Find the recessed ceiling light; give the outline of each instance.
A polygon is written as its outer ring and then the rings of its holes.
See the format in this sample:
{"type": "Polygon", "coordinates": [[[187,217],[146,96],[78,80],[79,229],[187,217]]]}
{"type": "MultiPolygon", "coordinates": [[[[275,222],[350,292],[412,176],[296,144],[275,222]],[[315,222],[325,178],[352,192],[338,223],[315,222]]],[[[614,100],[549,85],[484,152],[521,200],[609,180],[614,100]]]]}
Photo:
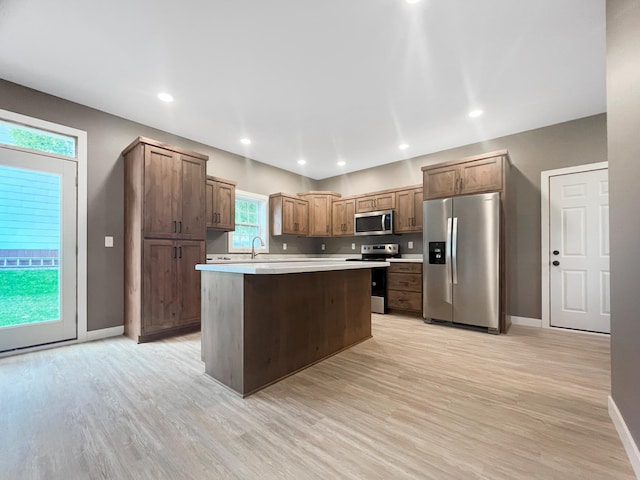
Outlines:
{"type": "Polygon", "coordinates": [[[400,144],[398,148],[402,150],[405,150],[409,148],[409,145],[407,144],[400,144]]]}
{"type": "Polygon", "coordinates": [[[345,166],[346,164],[347,163],[343,160],[341,160],[337,162],[337,165],[340,166],[345,166]]]}
{"type": "Polygon", "coordinates": [[[242,138],[240,141],[242,144],[247,145],[251,144],[251,140],[248,138],[242,138]]]}
{"type": "Polygon", "coordinates": [[[307,163],[306,160],[302,159],[300,159],[296,162],[300,165],[305,165],[307,163]]]}
{"type": "Polygon", "coordinates": [[[406,0],[406,2],[410,4],[417,3],[421,0],[406,0]]]}
{"type": "Polygon", "coordinates": [[[479,109],[476,109],[469,112],[468,116],[471,118],[476,118],[482,115],[483,114],[483,110],[479,109]]]}
{"type": "Polygon", "coordinates": [[[158,93],[157,97],[162,101],[168,103],[173,101],[174,99],[172,95],[168,93],[164,92],[160,92],[162,93],[158,93]]]}

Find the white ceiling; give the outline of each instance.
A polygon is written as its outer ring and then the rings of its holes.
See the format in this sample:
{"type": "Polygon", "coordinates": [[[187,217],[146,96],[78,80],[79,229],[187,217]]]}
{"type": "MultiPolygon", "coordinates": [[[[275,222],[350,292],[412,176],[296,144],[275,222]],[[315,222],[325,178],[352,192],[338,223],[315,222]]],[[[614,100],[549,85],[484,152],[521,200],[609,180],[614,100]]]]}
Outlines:
{"type": "Polygon", "coordinates": [[[0,0],[0,76],[14,82],[317,179],[578,118],[605,112],[605,0],[425,0],[411,5],[404,0],[122,0],[96,1],[76,0],[0,0]],[[156,97],[159,91],[168,91],[176,98],[172,104],[161,103],[156,97]],[[482,108],[486,114],[474,120],[466,116],[473,108],[482,108]],[[244,136],[253,140],[249,147],[238,142],[244,136]],[[408,150],[398,150],[400,143],[410,144],[408,150]],[[347,162],[343,168],[335,164],[340,158],[347,162]],[[301,157],[308,161],[303,167],[296,163],[301,157]]]}

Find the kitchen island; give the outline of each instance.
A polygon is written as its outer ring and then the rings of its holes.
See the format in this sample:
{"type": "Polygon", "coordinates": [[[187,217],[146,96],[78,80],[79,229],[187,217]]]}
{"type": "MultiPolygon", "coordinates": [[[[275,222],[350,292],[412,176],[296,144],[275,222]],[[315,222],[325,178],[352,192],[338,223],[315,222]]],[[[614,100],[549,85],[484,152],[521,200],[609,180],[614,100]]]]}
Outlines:
{"type": "Polygon", "coordinates": [[[198,264],[196,269],[201,271],[202,354],[206,373],[242,396],[246,396],[334,354],[371,337],[371,268],[390,265],[385,262],[338,261],[307,262],[236,263],[226,264],[198,264]]]}

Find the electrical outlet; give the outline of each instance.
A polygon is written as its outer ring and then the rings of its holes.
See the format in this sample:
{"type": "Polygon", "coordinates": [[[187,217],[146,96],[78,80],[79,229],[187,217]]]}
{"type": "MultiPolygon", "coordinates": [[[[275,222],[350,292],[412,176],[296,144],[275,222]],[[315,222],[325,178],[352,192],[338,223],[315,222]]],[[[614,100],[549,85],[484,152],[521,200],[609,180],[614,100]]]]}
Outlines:
{"type": "Polygon", "coordinates": [[[324,251],[325,249],[325,244],[323,244],[325,243],[321,244],[321,250],[324,251]]]}
{"type": "Polygon", "coordinates": [[[413,249],[413,241],[409,241],[408,244],[408,249],[413,249]]]}
{"type": "Polygon", "coordinates": [[[112,248],[114,244],[113,243],[113,237],[111,236],[105,236],[105,247],[110,248],[112,248]]]}
{"type": "Polygon", "coordinates": [[[356,249],[356,244],[354,243],[351,244],[351,249],[354,250],[356,249]]]}
{"type": "Polygon", "coordinates": [[[285,250],[286,252],[287,248],[287,243],[283,243],[282,247],[284,251],[285,250]]]}

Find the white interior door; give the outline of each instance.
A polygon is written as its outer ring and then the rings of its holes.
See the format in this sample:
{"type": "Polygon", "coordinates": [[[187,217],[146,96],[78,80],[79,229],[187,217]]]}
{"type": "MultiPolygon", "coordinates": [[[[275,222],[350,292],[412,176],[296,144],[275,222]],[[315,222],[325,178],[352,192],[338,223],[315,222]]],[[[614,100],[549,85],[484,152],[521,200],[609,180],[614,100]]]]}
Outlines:
{"type": "Polygon", "coordinates": [[[550,203],[549,224],[549,274],[550,326],[606,333],[610,333],[609,242],[608,169],[590,171],[550,177],[549,194],[550,203]]]}
{"type": "Polygon", "coordinates": [[[40,154],[0,147],[0,352],[77,338],[77,209],[76,162],[40,154]]]}

